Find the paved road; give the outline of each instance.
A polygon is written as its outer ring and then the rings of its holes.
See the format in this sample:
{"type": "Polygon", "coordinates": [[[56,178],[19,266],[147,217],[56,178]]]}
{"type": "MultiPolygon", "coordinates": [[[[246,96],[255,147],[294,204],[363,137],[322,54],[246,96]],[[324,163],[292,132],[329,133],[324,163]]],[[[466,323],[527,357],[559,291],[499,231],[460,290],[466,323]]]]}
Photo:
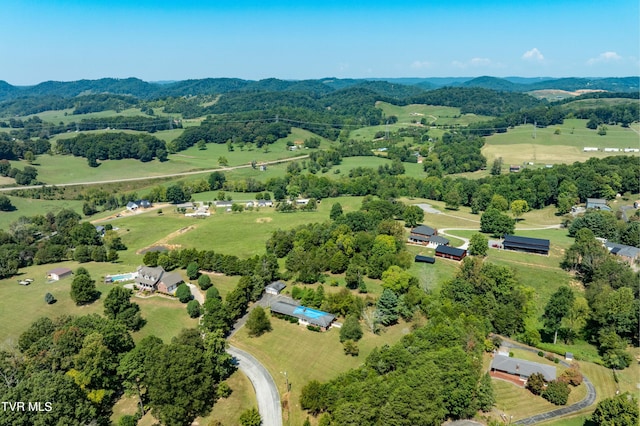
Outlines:
{"type": "MultiPolygon", "coordinates": [[[[73,183],[48,184],[24,186],[19,186],[0,188],[0,191],[10,191],[22,189],[36,189],[44,187],[61,187],[87,185],[91,185],[113,183],[145,180],[158,179],[173,177],[179,177],[209,173],[217,171],[228,171],[238,169],[251,167],[251,164],[227,167],[194,171],[144,177],[117,179],[97,181],[89,181],[73,183]]],[[[293,161],[308,158],[309,154],[300,156],[264,162],[260,164],[275,164],[293,161]]]]}
{"type": "MultiPolygon", "coordinates": [[[[523,425],[531,425],[549,420],[553,418],[561,417],[581,410],[594,404],[596,399],[596,392],[595,388],[588,378],[583,375],[583,382],[587,389],[587,394],[585,398],[575,404],[519,420],[514,424],[523,425]]],[[[500,336],[503,340],[503,345],[507,347],[514,347],[525,350],[530,352],[537,353],[539,349],[520,344],[502,336],[500,336]]],[[[563,360],[560,360],[559,363],[569,368],[570,364],[563,360]]]]}
{"type": "Polygon", "coordinates": [[[275,383],[272,377],[266,369],[252,355],[237,348],[230,346],[226,351],[234,357],[238,364],[238,368],[248,377],[254,387],[258,403],[258,409],[262,418],[262,426],[282,426],[283,422],[282,415],[280,397],[275,383]]]}

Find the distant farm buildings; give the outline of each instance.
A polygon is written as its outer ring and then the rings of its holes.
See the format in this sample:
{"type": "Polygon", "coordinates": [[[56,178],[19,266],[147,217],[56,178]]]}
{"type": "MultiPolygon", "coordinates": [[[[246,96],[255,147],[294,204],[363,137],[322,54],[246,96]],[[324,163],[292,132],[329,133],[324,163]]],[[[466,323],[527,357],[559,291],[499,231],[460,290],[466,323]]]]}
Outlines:
{"type": "Polygon", "coordinates": [[[460,261],[467,255],[467,251],[464,249],[456,248],[442,245],[436,246],[435,256],[453,260],[460,261]]]}
{"type": "Polygon", "coordinates": [[[504,236],[503,248],[506,250],[520,251],[532,253],[548,255],[550,248],[550,241],[547,239],[542,239],[509,235],[504,236]]]}
{"type": "Polygon", "coordinates": [[[596,147],[584,147],[583,150],[583,152],[597,152],[598,150],[598,148],[596,147]]]}
{"type": "Polygon", "coordinates": [[[128,210],[132,212],[136,211],[140,208],[145,208],[143,209],[149,208],[153,205],[152,204],[149,200],[144,199],[142,200],[132,201],[128,202],[126,206],[127,210],[128,210]]]}
{"type": "Polygon", "coordinates": [[[586,205],[586,209],[593,209],[607,211],[612,211],[612,209],[605,203],[607,203],[606,199],[592,198],[587,198],[586,205]]]}
{"type": "Polygon", "coordinates": [[[517,165],[510,165],[509,168],[509,172],[513,173],[517,173],[521,171],[521,166],[517,165]]]}

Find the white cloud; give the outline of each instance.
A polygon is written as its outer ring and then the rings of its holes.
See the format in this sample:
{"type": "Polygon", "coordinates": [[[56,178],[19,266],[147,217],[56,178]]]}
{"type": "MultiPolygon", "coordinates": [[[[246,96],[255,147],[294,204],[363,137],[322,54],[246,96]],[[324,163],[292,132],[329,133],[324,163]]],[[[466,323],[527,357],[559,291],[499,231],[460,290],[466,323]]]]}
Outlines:
{"type": "Polygon", "coordinates": [[[594,65],[598,63],[604,63],[618,61],[622,59],[622,57],[615,52],[608,51],[608,52],[601,53],[598,57],[589,59],[587,62],[588,65],[594,65]]]}
{"type": "Polygon", "coordinates": [[[533,62],[540,62],[544,61],[544,57],[542,53],[536,48],[534,48],[528,51],[527,51],[522,55],[522,59],[525,60],[533,62]]]}
{"type": "Polygon", "coordinates": [[[476,67],[489,66],[493,65],[490,59],[486,58],[472,58],[469,62],[471,66],[476,67]]]}
{"type": "Polygon", "coordinates": [[[411,64],[411,68],[416,69],[423,69],[432,67],[433,64],[427,61],[419,61],[416,60],[411,64]]]}
{"type": "Polygon", "coordinates": [[[467,68],[483,68],[481,67],[490,68],[488,67],[494,68],[502,66],[496,63],[493,63],[490,59],[486,58],[481,58],[477,57],[469,60],[465,62],[457,61],[457,60],[452,62],[451,65],[456,68],[466,69],[467,68]]]}

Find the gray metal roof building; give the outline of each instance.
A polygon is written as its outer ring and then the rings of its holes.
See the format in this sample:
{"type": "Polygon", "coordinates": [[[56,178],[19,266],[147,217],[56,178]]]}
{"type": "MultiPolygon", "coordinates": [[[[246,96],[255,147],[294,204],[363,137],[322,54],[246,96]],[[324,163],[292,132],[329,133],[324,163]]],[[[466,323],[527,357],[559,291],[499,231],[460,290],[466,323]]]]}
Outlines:
{"type": "Polygon", "coordinates": [[[497,354],[492,361],[491,368],[492,371],[498,371],[526,378],[535,373],[541,373],[544,377],[545,381],[549,382],[556,379],[556,367],[530,361],[510,357],[505,355],[497,354]]]}
{"type": "Polygon", "coordinates": [[[282,301],[273,302],[270,307],[271,311],[277,313],[291,316],[297,318],[303,322],[320,327],[327,328],[330,326],[335,319],[335,315],[307,307],[293,304],[282,301]]]}

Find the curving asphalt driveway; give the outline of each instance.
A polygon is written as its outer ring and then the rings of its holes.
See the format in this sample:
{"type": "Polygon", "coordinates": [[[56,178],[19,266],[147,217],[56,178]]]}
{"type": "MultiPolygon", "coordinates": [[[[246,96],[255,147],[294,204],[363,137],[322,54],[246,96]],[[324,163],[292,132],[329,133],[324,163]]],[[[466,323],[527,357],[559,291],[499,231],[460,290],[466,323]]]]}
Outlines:
{"type": "Polygon", "coordinates": [[[283,422],[282,415],[280,397],[274,381],[272,377],[266,369],[262,366],[258,360],[248,353],[232,346],[227,349],[228,353],[234,357],[240,370],[248,377],[254,387],[258,403],[258,409],[262,418],[262,426],[282,426],[283,422]]]}
{"type": "MultiPolygon", "coordinates": [[[[596,400],[596,391],[594,386],[587,377],[583,375],[583,382],[587,389],[587,394],[584,399],[574,404],[536,415],[516,421],[514,424],[521,425],[531,425],[549,420],[555,418],[564,416],[581,410],[594,404],[596,400]]],[[[517,343],[503,336],[499,337],[503,339],[503,345],[507,347],[513,347],[531,352],[537,353],[539,349],[534,348],[517,343]]],[[[558,361],[564,366],[568,367],[571,365],[563,360],[558,361]]]]}

